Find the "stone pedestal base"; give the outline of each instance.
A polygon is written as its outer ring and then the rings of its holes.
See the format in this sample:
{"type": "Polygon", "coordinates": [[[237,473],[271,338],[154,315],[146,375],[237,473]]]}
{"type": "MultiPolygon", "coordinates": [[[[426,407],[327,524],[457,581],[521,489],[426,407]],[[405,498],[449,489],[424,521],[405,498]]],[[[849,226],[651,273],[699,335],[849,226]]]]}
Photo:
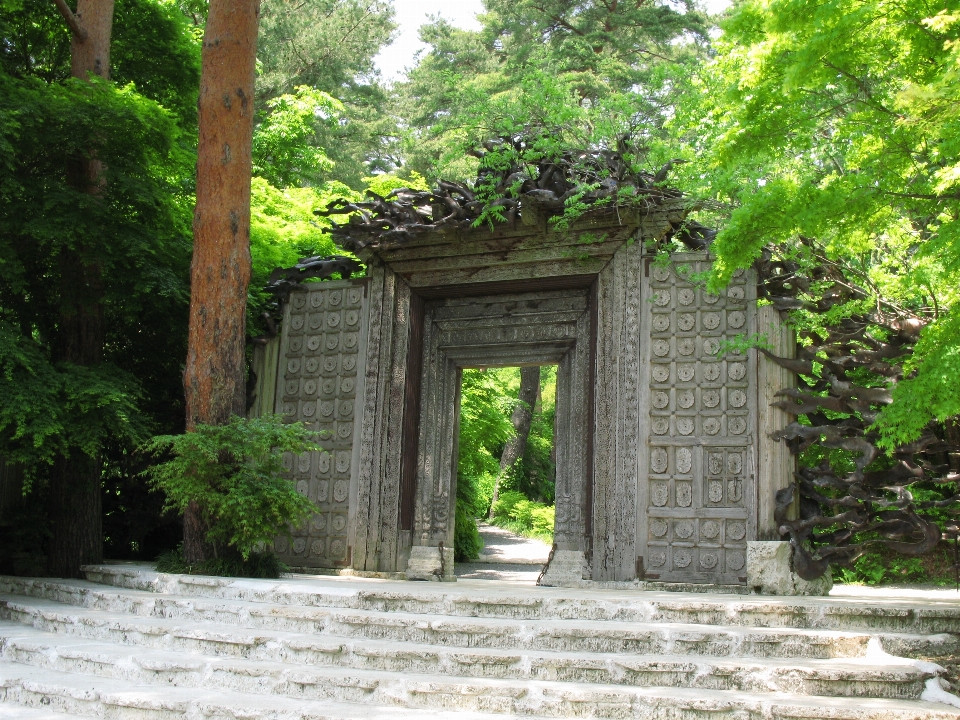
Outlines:
{"type": "Polygon", "coordinates": [[[576,550],[555,550],[544,573],[538,584],[544,586],[578,586],[582,584],[584,570],[586,563],[584,552],[576,550]]]}
{"type": "Polygon", "coordinates": [[[410,555],[405,575],[408,580],[418,580],[456,582],[456,577],[454,571],[454,548],[443,548],[442,553],[440,547],[422,546],[413,546],[410,550],[410,555]]]}
{"type": "Polygon", "coordinates": [[[828,574],[814,581],[807,581],[802,579],[792,571],[792,550],[789,542],[777,541],[750,541],[747,547],[747,585],[753,592],[765,595],[782,595],[786,596],[805,595],[827,595],[833,586],[832,578],[828,574]]]}

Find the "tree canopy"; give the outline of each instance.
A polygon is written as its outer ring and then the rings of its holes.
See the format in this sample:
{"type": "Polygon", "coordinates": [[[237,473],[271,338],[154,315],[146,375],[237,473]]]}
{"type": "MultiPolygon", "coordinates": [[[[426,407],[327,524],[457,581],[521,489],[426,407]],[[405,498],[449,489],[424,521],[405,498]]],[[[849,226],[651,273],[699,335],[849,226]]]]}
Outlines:
{"type": "Polygon", "coordinates": [[[738,2],[722,25],[714,60],[687,78],[686,100],[673,122],[671,151],[694,161],[680,174],[682,186],[718,212],[716,283],[722,284],[734,269],[749,266],[767,245],[793,249],[791,254],[810,263],[796,237],[815,238],[851,279],[871,291],[866,303],[887,303],[884,309],[918,315],[926,326],[890,408],[882,416],[879,424],[889,446],[916,439],[931,417],[941,421],[960,413],[960,319],[957,308],[960,264],[960,152],[957,97],[960,92],[960,16],[924,2],[891,3],[886,0],[846,0],[813,3],[792,0],[738,2]]]}

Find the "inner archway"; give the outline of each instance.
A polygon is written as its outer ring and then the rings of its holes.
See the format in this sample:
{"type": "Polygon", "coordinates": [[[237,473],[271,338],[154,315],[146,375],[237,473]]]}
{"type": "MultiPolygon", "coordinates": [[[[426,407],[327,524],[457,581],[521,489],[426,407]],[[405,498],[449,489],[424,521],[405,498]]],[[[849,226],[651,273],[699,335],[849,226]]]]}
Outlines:
{"type": "Polygon", "coordinates": [[[590,338],[593,319],[589,288],[469,298],[445,298],[426,301],[424,308],[421,380],[413,538],[406,576],[454,578],[454,542],[456,507],[457,445],[459,436],[460,391],[464,369],[487,367],[557,365],[555,412],[556,462],[554,545],[553,558],[541,581],[548,583],[581,579],[589,534],[589,493],[592,464],[589,436],[592,422],[591,381],[593,366],[590,338]]]}
{"type": "Polygon", "coordinates": [[[548,559],[553,542],[556,468],[555,433],[557,365],[522,367],[466,368],[462,369],[456,483],[456,511],[454,545],[457,578],[490,579],[535,582],[548,559]]]}

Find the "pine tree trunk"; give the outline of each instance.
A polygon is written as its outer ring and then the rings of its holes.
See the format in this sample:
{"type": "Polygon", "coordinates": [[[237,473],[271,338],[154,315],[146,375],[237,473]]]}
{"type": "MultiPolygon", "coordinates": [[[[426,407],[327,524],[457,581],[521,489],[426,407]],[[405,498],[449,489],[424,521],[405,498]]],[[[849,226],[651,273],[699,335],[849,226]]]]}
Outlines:
{"type": "Polygon", "coordinates": [[[493,507],[499,498],[499,490],[501,481],[512,466],[522,455],[525,449],[532,421],[532,410],[539,391],[540,379],[540,366],[521,368],[521,380],[519,394],[519,402],[511,415],[511,419],[516,435],[507,442],[501,455],[500,470],[494,484],[489,517],[493,518],[493,507]]]}
{"type": "MultiPolygon", "coordinates": [[[[99,458],[91,458],[77,451],[70,455],[58,458],[51,469],[48,508],[52,531],[48,554],[48,574],[61,577],[81,577],[80,565],[103,562],[102,505],[99,458]]],[[[89,366],[102,363],[105,338],[103,307],[104,286],[101,266],[90,258],[90,249],[81,245],[75,248],[63,248],[59,258],[60,282],[60,316],[54,360],[89,366]]],[[[57,3],[71,30],[72,76],[86,81],[91,74],[108,79],[114,0],[79,0],[74,14],[62,1],[57,3]]],[[[67,179],[75,189],[93,195],[101,195],[103,190],[102,165],[96,158],[78,158],[68,164],[67,179]]]]}
{"type": "MultiPolygon", "coordinates": [[[[197,175],[197,198],[193,227],[194,233],[188,349],[184,378],[187,431],[199,424],[217,425],[245,412],[245,310],[251,267],[249,242],[250,218],[251,156],[256,45],[259,15],[259,0],[211,0],[202,46],[197,175]]],[[[204,527],[197,507],[191,503],[184,517],[184,556],[188,562],[199,562],[208,556],[204,527]]]]}

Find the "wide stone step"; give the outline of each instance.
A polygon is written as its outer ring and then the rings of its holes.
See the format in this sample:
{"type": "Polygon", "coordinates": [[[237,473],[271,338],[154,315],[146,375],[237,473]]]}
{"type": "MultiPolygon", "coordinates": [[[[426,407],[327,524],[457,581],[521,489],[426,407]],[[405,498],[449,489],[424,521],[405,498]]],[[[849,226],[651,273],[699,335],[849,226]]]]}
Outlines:
{"type": "MultiPolygon", "coordinates": [[[[341,578],[309,578],[302,576],[280,581],[201,577],[157,573],[144,566],[103,565],[86,567],[87,578],[99,584],[170,595],[254,601],[301,607],[321,607],[452,616],[550,620],[570,619],[778,627],[928,634],[960,633],[960,604],[898,598],[864,600],[856,597],[780,597],[717,595],[690,593],[545,588],[487,587],[495,584],[481,581],[462,581],[453,586],[443,583],[403,583],[341,578]]],[[[23,585],[38,581],[0,578],[0,592],[23,592],[4,588],[5,581],[23,585]]]]}
{"type": "MultiPolygon", "coordinates": [[[[516,720],[520,717],[532,718],[537,716],[405,708],[393,701],[383,706],[364,704],[301,700],[242,692],[222,692],[199,688],[161,687],[60,672],[0,661],[0,707],[22,707],[55,711],[38,720],[64,720],[69,717],[109,718],[113,720],[172,720],[206,718],[221,720],[516,720]]],[[[26,715],[24,720],[35,720],[26,715]]]]}
{"type": "MultiPolygon", "coordinates": [[[[170,648],[173,642],[176,649],[246,657],[268,642],[280,642],[278,633],[295,633],[304,641],[309,638],[339,642],[349,638],[412,643],[453,648],[487,648],[571,652],[722,657],[824,659],[863,657],[872,638],[871,634],[785,628],[754,628],[658,623],[619,623],[588,621],[564,621],[542,622],[450,617],[432,618],[417,614],[279,607],[255,603],[197,600],[172,603],[160,600],[152,607],[155,615],[119,613],[24,597],[0,596],[0,617],[45,630],[108,642],[135,643],[144,647],[170,648]]],[[[956,647],[953,636],[915,636],[886,634],[881,637],[883,650],[899,656],[956,647]]]]}
{"type": "MultiPolygon", "coordinates": [[[[651,720],[705,719],[754,720],[786,719],[813,720],[960,720],[960,711],[941,704],[919,701],[857,698],[803,697],[772,693],[758,694],[671,688],[632,688],[564,683],[527,683],[510,691],[504,683],[492,680],[465,684],[452,677],[423,677],[382,680],[374,687],[348,687],[364,697],[360,702],[330,700],[331,687],[311,683],[309,677],[291,678],[283,689],[299,688],[299,696],[211,689],[140,684],[23,665],[0,660],[0,683],[7,700],[29,706],[44,707],[83,716],[153,720],[203,716],[249,720],[259,718],[374,719],[407,718],[471,720],[475,718],[541,718],[582,717],[651,720]]],[[[262,683],[262,675],[248,678],[246,688],[262,683]]]]}
{"type": "Polygon", "coordinates": [[[2,699],[4,689],[0,688],[0,720],[73,720],[81,716],[72,714],[60,713],[48,709],[44,707],[38,708],[34,708],[21,705],[12,702],[4,702],[2,699]]]}
{"type": "MultiPolygon", "coordinates": [[[[709,660],[667,656],[572,654],[527,651],[510,653],[493,650],[447,649],[412,644],[345,641],[340,644],[305,641],[292,634],[277,636],[241,657],[225,651],[214,656],[197,653],[99,643],[50,633],[8,622],[0,622],[0,657],[9,661],[69,672],[81,672],[144,683],[158,682],[186,686],[212,685],[219,689],[243,689],[252,678],[262,678],[269,693],[290,682],[290,678],[313,678],[312,683],[344,688],[350,701],[389,674],[459,677],[461,688],[472,679],[497,679],[523,683],[529,681],[590,683],[612,685],[676,687],[749,692],[789,692],[808,695],[855,696],[919,699],[934,669],[876,653],[862,661],[809,661],[799,668],[794,661],[730,659],[709,660]]],[[[240,643],[223,648],[250,647],[240,643]]]]}

